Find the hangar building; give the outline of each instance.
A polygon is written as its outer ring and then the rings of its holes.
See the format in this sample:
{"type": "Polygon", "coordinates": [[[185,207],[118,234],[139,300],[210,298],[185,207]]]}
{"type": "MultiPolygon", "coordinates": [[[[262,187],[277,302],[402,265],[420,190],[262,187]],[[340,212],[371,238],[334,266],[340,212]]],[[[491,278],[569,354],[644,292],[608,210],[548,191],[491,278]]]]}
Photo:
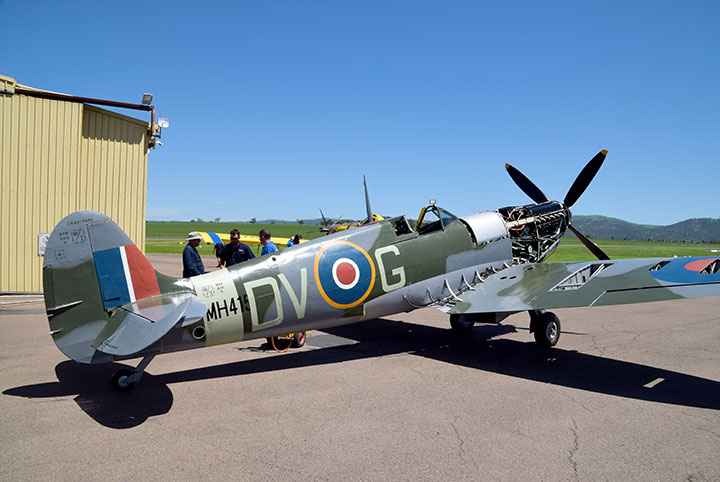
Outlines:
{"type": "Polygon", "coordinates": [[[66,215],[77,210],[89,209],[106,213],[128,234],[143,252],[145,247],[145,223],[148,150],[154,145],[158,130],[154,122],[154,108],[144,98],[144,104],[131,104],[72,96],[31,88],[17,83],[15,79],[0,74],[0,293],[30,293],[42,291],[42,271],[44,243],[57,222],[66,215]],[[152,114],[150,122],[99,108],[96,104],[148,111],[152,114]]]}

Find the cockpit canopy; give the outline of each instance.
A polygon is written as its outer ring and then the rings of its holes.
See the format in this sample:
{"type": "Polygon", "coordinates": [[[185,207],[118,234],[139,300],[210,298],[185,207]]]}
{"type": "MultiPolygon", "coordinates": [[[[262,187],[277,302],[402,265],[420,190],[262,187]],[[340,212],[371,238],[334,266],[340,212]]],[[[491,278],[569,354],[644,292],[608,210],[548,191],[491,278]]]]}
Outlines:
{"type": "Polygon", "coordinates": [[[422,209],[415,227],[415,231],[422,235],[428,233],[440,230],[444,230],[451,222],[457,220],[457,217],[448,211],[433,204],[431,204],[422,209]]]}

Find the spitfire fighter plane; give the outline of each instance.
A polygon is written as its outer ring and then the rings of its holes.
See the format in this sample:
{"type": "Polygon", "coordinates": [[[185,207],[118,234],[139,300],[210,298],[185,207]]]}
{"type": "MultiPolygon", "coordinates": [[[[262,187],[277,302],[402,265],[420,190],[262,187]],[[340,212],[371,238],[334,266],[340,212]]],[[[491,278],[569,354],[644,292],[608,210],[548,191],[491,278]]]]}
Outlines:
{"type": "Polygon", "coordinates": [[[427,307],[447,312],[452,330],[467,334],[475,323],[497,323],[510,314],[527,310],[530,315],[530,329],[538,346],[555,346],[562,331],[558,317],[546,309],[644,302],[720,294],[720,258],[714,257],[612,260],[572,226],[570,209],[587,187],[606,158],[603,150],[585,166],[562,201],[552,201],[516,168],[505,165],[514,182],[535,202],[459,217],[432,203],[423,209],[414,229],[403,215],[315,239],[294,248],[192,278],[172,278],[157,272],[124,232],[104,214],[84,210],[66,216],[54,229],[48,241],[43,270],[44,296],[52,337],[61,351],[74,360],[89,364],[143,358],[134,370],[120,370],[111,378],[114,390],[128,391],[138,382],[149,362],[158,354],[336,326],[427,307]],[[544,263],[569,228],[598,259],[584,262],[544,263]]]}

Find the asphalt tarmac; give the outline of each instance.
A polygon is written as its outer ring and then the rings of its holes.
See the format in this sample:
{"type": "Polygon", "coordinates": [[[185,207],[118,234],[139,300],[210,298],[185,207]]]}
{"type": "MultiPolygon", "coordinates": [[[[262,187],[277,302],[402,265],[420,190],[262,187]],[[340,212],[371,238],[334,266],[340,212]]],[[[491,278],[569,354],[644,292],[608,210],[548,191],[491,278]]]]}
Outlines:
{"type": "MultiPolygon", "coordinates": [[[[67,360],[51,340],[42,302],[0,304],[0,429],[0,479],[4,481],[75,480],[513,480],[534,481],[597,480],[720,480],[720,297],[621,306],[555,310],[564,327],[558,347],[546,350],[536,347],[528,330],[528,314],[516,314],[497,326],[478,325],[468,337],[454,336],[445,315],[431,308],[309,334],[306,346],[278,355],[262,340],[158,356],[132,393],[113,393],[109,381],[114,371],[131,363],[86,366],[67,360]]],[[[179,255],[150,255],[151,262],[162,272],[179,275],[179,255]]]]}

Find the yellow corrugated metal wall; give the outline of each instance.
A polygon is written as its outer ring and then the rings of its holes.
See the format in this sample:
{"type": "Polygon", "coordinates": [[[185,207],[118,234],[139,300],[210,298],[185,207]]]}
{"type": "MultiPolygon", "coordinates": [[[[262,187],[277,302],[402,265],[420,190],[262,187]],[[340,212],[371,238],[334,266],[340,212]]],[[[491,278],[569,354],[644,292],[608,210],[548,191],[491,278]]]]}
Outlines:
{"type": "Polygon", "coordinates": [[[111,217],[128,235],[143,252],[145,245],[145,221],[148,139],[148,132],[149,123],[92,106],[84,105],[82,124],[81,147],[78,174],[78,209],[90,209],[102,212],[111,217]]]}
{"type": "Polygon", "coordinates": [[[79,209],[90,209],[103,212],[115,220],[143,252],[145,244],[145,211],[148,140],[148,123],[88,105],[13,94],[13,79],[2,77],[4,93],[0,93],[0,250],[0,292],[38,292],[42,290],[42,257],[37,255],[38,233],[51,232],[55,224],[64,216],[79,209]]]}

